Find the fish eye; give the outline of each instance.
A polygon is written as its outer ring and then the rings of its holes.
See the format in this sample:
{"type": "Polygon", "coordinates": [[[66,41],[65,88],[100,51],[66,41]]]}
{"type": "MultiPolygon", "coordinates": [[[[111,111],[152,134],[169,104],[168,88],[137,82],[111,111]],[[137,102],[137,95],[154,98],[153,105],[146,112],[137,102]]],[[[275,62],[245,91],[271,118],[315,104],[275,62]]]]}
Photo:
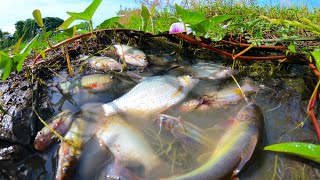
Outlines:
{"type": "Polygon", "coordinates": [[[195,77],[191,74],[189,74],[190,79],[191,78],[193,78],[195,77]]]}
{"type": "Polygon", "coordinates": [[[165,116],[161,116],[160,119],[160,121],[165,121],[167,118],[165,116]]]}
{"type": "Polygon", "coordinates": [[[189,103],[188,102],[184,102],[183,104],[184,106],[188,106],[189,103]]]}

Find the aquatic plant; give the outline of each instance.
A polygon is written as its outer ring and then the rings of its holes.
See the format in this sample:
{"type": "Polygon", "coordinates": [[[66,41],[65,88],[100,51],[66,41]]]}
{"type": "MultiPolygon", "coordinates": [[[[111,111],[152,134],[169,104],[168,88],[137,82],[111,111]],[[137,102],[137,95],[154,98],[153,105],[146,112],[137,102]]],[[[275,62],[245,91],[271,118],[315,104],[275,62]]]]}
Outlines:
{"type": "Polygon", "coordinates": [[[51,45],[47,38],[46,30],[43,22],[42,16],[40,10],[37,9],[32,12],[34,19],[38,25],[39,25],[42,30],[44,38],[50,48],[51,46],[51,45]]]}
{"type": "Polygon", "coordinates": [[[264,150],[276,152],[280,152],[294,155],[298,156],[311,160],[315,162],[320,163],[320,145],[310,144],[311,143],[293,142],[286,142],[288,143],[283,143],[275,144],[264,147],[264,150]]]}
{"type": "Polygon", "coordinates": [[[82,12],[79,13],[75,12],[66,12],[71,16],[58,28],[64,29],[68,28],[71,23],[76,20],[84,20],[89,22],[90,31],[93,31],[92,18],[96,10],[99,6],[102,1],[103,0],[93,0],[91,4],[82,12]]]}

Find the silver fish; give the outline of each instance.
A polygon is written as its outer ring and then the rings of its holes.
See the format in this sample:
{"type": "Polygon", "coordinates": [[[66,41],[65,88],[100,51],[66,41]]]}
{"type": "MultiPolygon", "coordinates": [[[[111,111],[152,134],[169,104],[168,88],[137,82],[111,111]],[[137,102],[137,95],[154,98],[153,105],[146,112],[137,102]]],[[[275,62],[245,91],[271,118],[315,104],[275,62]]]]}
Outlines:
{"type": "Polygon", "coordinates": [[[97,56],[93,56],[88,59],[88,63],[92,66],[91,67],[97,70],[108,70],[121,71],[122,69],[122,64],[117,61],[114,59],[109,57],[97,56]]]}
{"type": "Polygon", "coordinates": [[[102,144],[108,148],[115,158],[122,162],[136,162],[143,165],[147,172],[154,168],[158,165],[160,161],[157,156],[140,131],[139,131],[132,126],[127,123],[119,116],[110,116],[112,117],[107,117],[107,121],[101,126],[96,133],[96,135],[102,144]]]}
{"type": "Polygon", "coordinates": [[[190,68],[195,78],[206,80],[222,80],[231,77],[231,75],[233,75],[237,74],[237,70],[231,69],[231,68],[220,65],[216,65],[211,63],[202,63],[200,62],[196,64],[191,66],[190,68]]]}
{"type": "Polygon", "coordinates": [[[181,111],[185,112],[187,111],[198,110],[203,111],[208,110],[214,108],[221,108],[232,104],[236,104],[241,100],[244,98],[242,92],[247,96],[257,92],[259,88],[254,85],[253,84],[251,80],[248,79],[247,78],[241,86],[241,90],[238,86],[234,85],[228,87],[220,90],[218,91],[207,92],[207,94],[203,96],[198,99],[189,100],[189,101],[184,103],[179,107],[181,111]]]}
{"type": "Polygon", "coordinates": [[[144,67],[148,65],[147,57],[145,53],[142,51],[138,49],[127,45],[119,44],[115,44],[112,46],[116,49],[116,53],[122,60],[126,61],[126,63],[136,66],[144,67]]]}
{"type": "Polygon", "coordinates": [[[124,113],[144,115],[150,115],[159,113],[178,103],[183,100],[196,84],[197,84],[198,80],[188,75],[176,77],[172,76],[156,76],[145,79],[137,85],[127,93],[121,97],[109,103],[102,105],[106,116],[118,113],[124,113]]]}

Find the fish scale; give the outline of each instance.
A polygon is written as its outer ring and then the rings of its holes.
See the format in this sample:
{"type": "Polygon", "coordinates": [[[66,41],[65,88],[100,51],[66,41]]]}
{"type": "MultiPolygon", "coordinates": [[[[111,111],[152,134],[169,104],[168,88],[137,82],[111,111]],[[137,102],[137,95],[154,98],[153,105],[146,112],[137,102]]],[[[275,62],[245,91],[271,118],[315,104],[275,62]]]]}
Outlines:
{"type": "Polygon", "coordinates": [[[199,80],[195,79],[188,75],[176,77],[172,76],[158,76],[147,78],[136,86],[126,94],[119,98],[109,103],[103,105],[104,110],[106,116],[121,112],[132,113],[142,113],[147,114],[158,113],[164,110],[173,105],[178,103],[183,100],[199,80]]]}

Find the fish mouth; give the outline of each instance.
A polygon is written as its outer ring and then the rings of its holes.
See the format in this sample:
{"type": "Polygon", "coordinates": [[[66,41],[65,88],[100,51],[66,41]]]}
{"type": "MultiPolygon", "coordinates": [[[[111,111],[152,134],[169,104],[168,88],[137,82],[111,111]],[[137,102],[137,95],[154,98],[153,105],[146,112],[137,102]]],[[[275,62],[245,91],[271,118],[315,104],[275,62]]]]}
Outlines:
{"type": "Polygon", "coordinates": [[[200,80],[195,78],[191,75],[184,75],[186,76],[182,76],[178,77],[179,80],[181,84],[181,86],[186,87],[192,85],[196,85],[198,82],[200,80]]]}

